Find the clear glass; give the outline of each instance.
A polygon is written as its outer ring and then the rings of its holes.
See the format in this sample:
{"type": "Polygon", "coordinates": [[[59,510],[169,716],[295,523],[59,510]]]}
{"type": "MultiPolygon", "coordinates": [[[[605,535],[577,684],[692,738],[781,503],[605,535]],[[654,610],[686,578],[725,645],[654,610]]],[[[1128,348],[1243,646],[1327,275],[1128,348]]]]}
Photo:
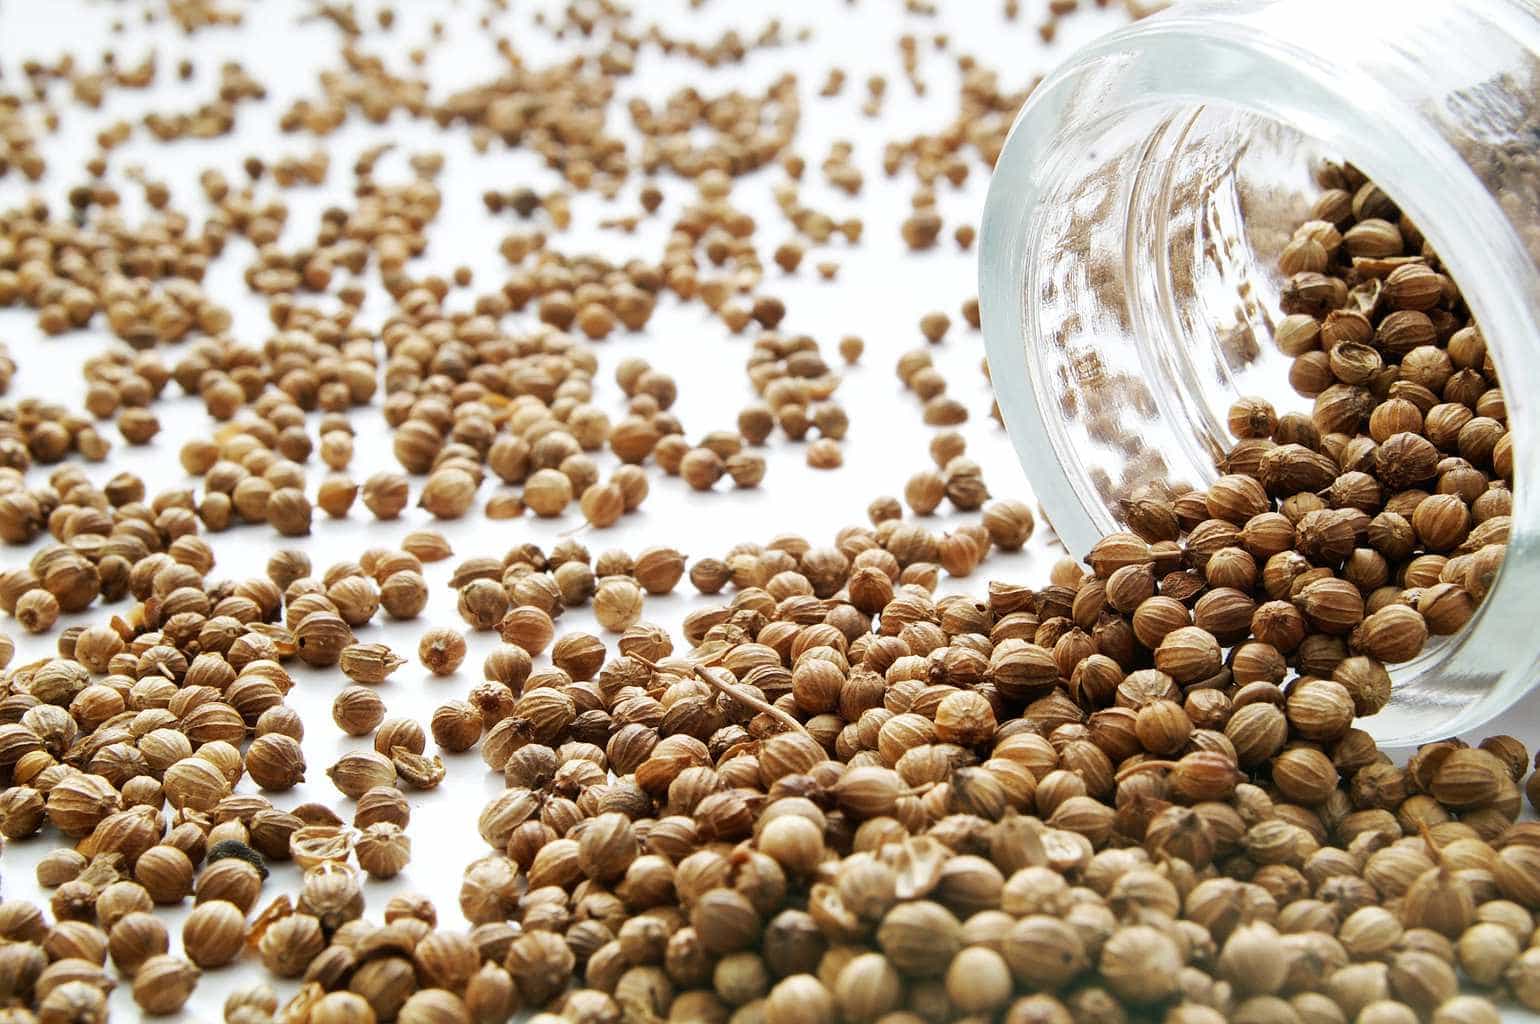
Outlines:
{"type": "Polygon", "coordinates": [[[1287,384],[1288,359],[1270,341],[1279,306],[1278,254],[1320,190],[1310,170],[1323,155],[1351,161],[1382,186],[1421,229],[1459,283],[1499,369],[1515,448],[1513,520],[1505,568],[1466,630],[1395,670],[1391,707],[1363,723],[1385,746],[1421,742],[1475,728],[1511,706],[1540,678],[1540,499],[1533,484],[1540,443],[1535,391],[1540,381],[1540,206],[1540,6],[1521,0],[1228,0],[1184,4],[1095,41],[1043,81],[1020,113],[995,170],[981,233],[980,295],[989,362],[1003,418],[1047,517],[1073,554],[1084,555],[1096,538],[1117,527],[1119,499],[1156,478],[1202,486],[1216,475],[1215,457],[1228,444],[1225,410],[1240,395],[1263,395],[1283,410],[1310,408],[1287,384]]]}

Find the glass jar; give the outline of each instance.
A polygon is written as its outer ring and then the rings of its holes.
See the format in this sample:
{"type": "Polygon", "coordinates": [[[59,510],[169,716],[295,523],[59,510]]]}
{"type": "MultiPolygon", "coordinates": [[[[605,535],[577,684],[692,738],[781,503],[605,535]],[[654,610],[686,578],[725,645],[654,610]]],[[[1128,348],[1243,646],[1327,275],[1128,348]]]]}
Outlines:
{"type": "Polygon", "coordinates": [[[1223,0],[1184,4],[1093,41],[1042,82],[1021,111],[995,168],[981,233],[980,294],[990,369],[1004,420],[1046,516],[1072,553],[1082,557],[1098,537],[1119,527],[1119,501],[1155,479],[1203,487],[1217,475],[1216,459],[1230,444],[1225,411],[1240,395],[1266,396],[1281,412],[1311,408],[1288,384],[1289,359],[1271,343],[1285,277],[1277,270],[1279,253],[1321,189],[1312,172],[1326,156],[1349,161],[1378,183],[1418,227],[1460,286],[1498,368],[1515,452],[1512,527],[1504,570],[1465,630],[1395,669],[1392,705],[1362,724],[1385,746],[1427,741],[1474,728],[1511,706],[1532,686],[1540,669],[1540,510],[1534,480],[1540,449],[1540,415],[1529,392],[1540,373],[1530,362],[1540,330],[1540,8],[1520,0],[1223,0]]]}

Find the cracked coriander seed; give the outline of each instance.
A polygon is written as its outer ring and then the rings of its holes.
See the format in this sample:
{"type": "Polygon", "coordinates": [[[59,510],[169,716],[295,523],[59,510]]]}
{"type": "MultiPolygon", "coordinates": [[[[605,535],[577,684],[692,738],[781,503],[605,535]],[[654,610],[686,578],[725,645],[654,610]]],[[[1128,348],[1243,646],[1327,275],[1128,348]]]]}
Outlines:
{"type": "Polygon", "coordinates": [[[339,655],[339,666],[343,673],[355,682],[369,684],[383,683],[387,677],[406,662],[385,645],[376,643],[353,643],[342,649],[339,655]]]}

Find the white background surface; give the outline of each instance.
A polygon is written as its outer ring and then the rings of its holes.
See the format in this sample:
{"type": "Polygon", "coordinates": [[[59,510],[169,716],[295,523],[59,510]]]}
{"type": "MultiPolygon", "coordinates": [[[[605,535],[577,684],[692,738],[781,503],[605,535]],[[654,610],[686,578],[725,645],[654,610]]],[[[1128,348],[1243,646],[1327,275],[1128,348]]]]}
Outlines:
{"type": "MultiPolygon", "coordinates": [[[[867,223],[863,241],[812,249],[796,276],[783,276],[768,255],[793,230],[772,203],[771,186],[785,177],[777,167],[738,181],[732,201],[755,216],[767,271],[764,292],[781,297],[789,308],[781,332],[812,334],[833,364],[841,335],[861,335],[868,352],[837,393],[852,419],[842,470],[821,473],[804,465],[804,445],[771,438],[767,478],[759,490],[697,494],[650,468],[652,493],[643,509],[609,530],[579,533],[591,552],[671,544],[691,558],[722,555],[734,543],[793,532],[825,545],[842,525],[865,522],[865,504],[877,494],[899,495],[909,474],[930,466],[918,400],[903,390],[893,370],[898,353],[923,344],[916,321],[939,308],[955,322],[934,357],[972,416],[963,430],[995,496],[1027,498],[1030,492],[1003,432],[990,417],[980,335],[963,323],[958,306],[975,293],[973,257],[950,242],[957,223],[977,223],[988,175],[975,161],[965,187],[938,189],[946,227],[935,251],[911,256],[898,237],[915,181],[882,175],[882,143],[944,126],[956,109],[956,53],[972,53],[1014,90],[1067,54],[1072,43],[1123,20],[1093,7],[1061,24],[1059,44],[1045,49],[1034,30],[1046,4],[1027,1],[1020,21],[1006,23],[998,0],[967,0],[938,20],[907,15],[900,0],[861,0],[856,5],[806,0],[770,5],[788,31],[812,25],[812,41],[753,53],[745,63],[712,70],[645,49],[634,76],[621,82],[609,125],[629,135],[624,100],[638,94],[656,102],[685,83],[711,95],[734,87],[753,92],[788,69],[801,76],[802,125],[795,148],[808,160],[802,199],[838,218],[858,214],[867,223]],[[849,139],[867,184],[854,200],[826,186],[818,166],[836,139],[849,139]],[[925,97],[916,97],[902,76],[896,41],[905,31],[920,34],[925,97]],[[875,71],[889,77],[887,103],[877,121],[859,115],[867,75],[875,71]],[[828,69],[838,64],[848,72],[845,93],[832,100],[815,95],[828,69]],[[835,283],[820,281],[813,264],[830,257],[842,265],[835,283]],[[929,43],[937,30],[952,36],[945,53],[929,43]]],[[[383,128],[351,121],[327,139],[277,133],[276,116],[296,96],[317,94],[316,71],[336,66],[339,35],[328,22],[296,19],[303,4],[272,1],[249,7],[244,28],[206,30],[189,40],[167,23],[146,27],[137,18],[143,4],[0,0],[0,63],[7,88],[17,88],[19,58],[72,52],[89,66],[110,46],[130,66],[153,46],[161,61],[160,82],[148,92],[113,91],[101,112],[76,110],[56,86],[62,131],[42,144],[51,174],[37,190],[14,174],[0,180],[0,208],[39,190],[60,208],[100,125],[153,110],[186,110],[210,98],[220,62],[237,57],[269,90],[266,102],[241,104],[236,134],[209,142],[154,143],[141,131],[111,159],[128,210],[138,216],[138,193],[120,174],[136,162],[170,185],[179,209],[203,210],[196,174],[213,165],[239,184],[244,156],[302,155],[324,145],[333,156],[326,186],[285,190],[291,211],[284,246],[307,244],[326,205],[350,204],[351,164],[359,151],[387,138],[398,145],[375,175],[381,181],[404,180],[408,153],[432,149],[445,153],[444,206],[415,272],[444,274],[462,262],[476,270],[476,284],[451,294],[448,309],[468,308],[476,290],[497,288],[505,269],[496,244],[507,231],[529,229],[511,214],[487,215],[481,193],[527,185],[543,193],[562,184],[530,155],[497,147],[478,157],[463,127],[446,133],[396,116],[383,128]],[[184,55],[198,66],[192,84],[179,84],[172,72],[184,55]],[[110,36],[109,20],[122,13],[131,25],[126,36],[110,36]]],[[[601,341],[595,402],[618,419],[625,405],[611,371],[620,358],[640,354],[679,381],[678,415],[691,438],[734,426],[737,411],[755,398],[743,372],[751,335],[731,336],[705,309],[664,298],[646,331],[601,341]]],[[[417,639],[429,624],[462,627],[445,581],[457,560],[533,541],[546,548],[583,523],[574,506],[560,519],[487,522],[477,516],[438,526],[454,542],[455,558],[427,567],[433,596],[423,618],[407,623],[377,622],[357,631],[358,641],[386,641],[411,662],[380,688],[390,715],[427,720],[435,705],[463,696],[481,676],[481,658],[498,641],[495,633],[469,634],[470,654],[456,677],[433,679],[415,659],[417,639]]],[[[487,851],[474,826],[484,800],[503,786],[474,751],[447,757],[449,778],[436,793],[411,793],[413,862],[400,879],[365,885],[373,914],[395,893],[423,892],[436,901],[443,926],[462,927],[456,898],[463,865],[487,851]]],[[[362,45],[402,71],[409,46],[425,43],[431,18],[443,17],[448,31],[426,65],[435,97],[497,73],[492,39],[475,26],[482,5],[397,0],[397,25],[387,38],[371,32],[362,45]]],[[[259,576],[272,549],[294,545],[308,551],[317,571],[430,523],[415,507],[395,523],[375,523],[360,504],[346,521],[318,519],[312,536],[296,543],[255,525],[210,537],[218,560],[211,578],[259,576]]],[[[80,406],[80,361],[110,341],[100,327],[48,340],[39,335],[31,310],[0,310],[0,334],[20,364],[9,396],[45,395],[80,406]]],[[[668,200],[633,236],[597,227],[605,217],[639,212],[635,177],[614,204],[575,194],[573,231],[552,239],[565,252],[657,260],[667,225],[693,191],[688,182],[659,178],[668,200]]],[[[310,782],[273,799],[281,808],[319,799],[350,820],[352,807],[326,780],[324,770],[341,752],[370,743],[345,737],[331,723],[330,704],[344,677],[295,665],[291,702],[305,717],[310,782]]],[[[98,483],[124,469],[141,475],[151,487],[196,487],[175,460],[180,441],[210,429],[200,403],[177,395],[155,406],[165,428],[152,446],[130,450],[105,423],[117,446],[107,463],[86,468],[98,483]]],[[[730,25],[751,39],[769,15],[754,5],[719,1],[695,11],[678,2],[641,1],[635,29],[657,20],[671,33],[709,42],[730,25]]],[[[209,292],[235,312],[235,336],[259,344],[272,331],[262,302],[252,300],[239,277],[252,249],[235,238],[206,278],[209,292]]],[[[969,580],[943,579],[942,590],[981,593],[988,577],[1039,582],[1057,553],[1043,523],[1024,554],[993,559],[969,580]]],[[[47,901],[32,880],[33,863],[59,840],[47,836],[8,845],[0,865],[0,895],[47,901]]],[[[181,1020],[217,1021],[225,994],[266,974],[249,960],[205,976],[181,1020]]],[[[355,480],[396,465],[378,409],[356,411],[355,480]]],[[[497,23],[531,64],[543,64],[561,51],[531,20],[535,5],[516,0],[497,23]]],[[[706,604],[685,581],[673,597],[648,599],[643,619],[676,628],[686,612],[706,604]]],[[[17,664],[51,652],[57,633],[34,639],[0,621],[18,641],[17,664]]],[[[261,902],[297,889],[297,870],[277,864],[261,902]]],[[[1540,735],[1533,709],[1501,725],[1531,743],[1540,735]]],[[[599,631],[585,608],[558,619],[557,631],[599,631]]],[[[376,286],[363,318],[376,325],[389,309],[376,286]]],[[[113,1001],[116,1016],[134,1017],[125,979],[113,1001]]],[[[937,531],[977,516],[933,517],[937,531]]],[[[18,564],[28,552],[7,548],[0,564],[18,564]]],[[[311,460],[310,493],[325,469],[311,460]]],[[[59,625],[99,620],[94,609],[59,625]]],[[[166,915],[175,937],[184,909],[166,915]]],[[[525,313],[509,319],[510,330],[530,322],[525,313]]],[[[360,5],[369,22],[378,4],[360,5]]]]}

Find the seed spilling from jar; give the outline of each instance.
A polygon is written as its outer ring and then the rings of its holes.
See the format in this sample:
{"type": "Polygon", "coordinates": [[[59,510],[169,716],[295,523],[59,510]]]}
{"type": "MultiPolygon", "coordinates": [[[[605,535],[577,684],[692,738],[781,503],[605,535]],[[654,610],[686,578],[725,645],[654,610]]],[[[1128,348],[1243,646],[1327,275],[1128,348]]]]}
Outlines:
{"type": "MultiPolygon", "coordinates": [[[[809,205],[795,77],[756,90],[697,84],[657,104],[629,94],[639,58],[729,67],[793,41],[783,25],[702,44],[603,3],[532,19],[588,56],[541,66],[500,41],[507,64],[489,81],[446,95],[365,49],[396,26],[392,7],[319,9],[348,41],[314,95],[279,111],[279,128],[322,148],[203,172],[194,198],[110,159],[138,131],[164,141],[231,135],[266,89],[235,61],[219,68],[216,101],[104,125],[66,212],[37,201],[0,214],[0,305],[26,307],[49,336],[96,323],[122,343],[86,359],[85,414],[24,397],[0,414],[0,541],[34,548],[0,573],[0,608],[55,651],[28,642],[0,692],[0,837],[57,844],[35,864],[48,906],[0,900],[0,974],[17,1020],[98,1021],[127,997],[146,1014],[176,1013],[244,952],[298,989],[286,1002],[264,983],[224,994],[227,1024],[309,1021],[688,1020],[1313,1020],[1483,1022],[1497,1018],[1486,992],[1540,1010],[1540,854],[1520,796],[1540,793],[1526,746],[1514,737],[1426,745],[1397,767],[1354,722],[1391,698],[1389,670],[1464,625],[1494,585],[1507,541],[1513,454],[1496,370],[1453,280],[1395,202],[1346,164],[1321,168],[1322,195],[1284,249],[1280,345],[1308,415],[1242,398],[1226,419],[1235,441],[1206,490],[1150,487],[1123,504],[1126,527],[1026,586],[996,580],[974,596],[937,590],[1033,538],[1031,506],[995,495],[968,446],[969,406],[943,375],[945,349],[980,323],[977,300],[918,315],[924,346],[897,357],[898,377],[933,433],[921,471],[826,543],[786,534],[709,557],[648,543],[590,553],[586,540],[646,526],[655,483],[705,510],[716,491],[775,482],[764,447],[802,445],[800,463],[829,472],[860,461],[861,407],[842,401],[874,352],[856,335],[836,342],[850,386],[774,284],[811,257],[821,279],[837,275],[830,244],[858,258],[867,221],[809,205]],[[563,186],[486,191],[486,214],[525,221],[500,242],[501,282],[465,265],[433,274],[446,154],[409,153],[404,182],[375,171],[389,144],[354,154],[348,192],[295,248],[286,191],[337,175],[324,141],[355,115],[532,149],[563,186]],[[594,341],[643,328],[675,299],[752,338],[744,364],[751,398],[726,429],[687,431],[674,375],[594,341]],[[377,898],[376,880],[413,877],[411,821],[420,800],[486,766],[505,784],[475,818],[485,849],[458,876],[459,929],[424,897],[377,898]],[[106,419],[130,446],[165,445],[157,400],[195,394],[215,426],[178,442],[178,485],[157,492],[127,471],[100,483],[65,458],[107,459],[106,419]],[[600,226],[629,233],[655,217],[666,240],[654,261],[568,253],[577,192],[624,204],[637,178],[636,206],[600,226]],[[274,551],[263,575],[231,579],[216,534],[266,529],[318,553],[358,514],[381,543],[318,566],[297,547],[274,551]],[[241,342],[209,266],[236,251],[272,322],[271,338],[241,342]],[[442,534],[479,507],[510,530],[524,514],[586,531],[491,551],[442,534]],[[326,803],[269,799],[307,782],[306,733],[349,737],[325,751],[326,803]],[[790,238],[767,245],[743,195],[762,171],[790,238]],[[414,667],[373,628],[380,611],[397,622],[426,616],[414,667]],[[379,408],[396,466],[354,465],[379,408]],[[702,596],[673,631],[652,620],[685,578],[702,596]],[[406,688],[449,688],[420,719],[391,710],[406,688]],[[143,192],[145,218],[123,216],[118,178],[143,192]],[[331,721],[298,710],[326,682],[331,721]],[[176,955],[160,907],[184,909],[176,955]],[[638,141],[614,132],[619,94],[638,141]]],[[[888,234],[923,252],[943,239],[938,193],[992,163],[1019,98],[962,51],[955,120],[882,146],[883,171],[919,183],[888,234]]],[[[80,116],[164,72],[111,59],[29,61],[0,108],[0,176],[44,177],[63,82],[80,116]]],[[[838,140],[816,169],[846,200],[863,193],[861,152],[838,140]]],[[[899,37],[899,62],[916,95],[948,35],[899,37]]],[[[241,19],[219,5],[192,1],[168,11],[188,34],[241,19]]],[[[880,117],[889,83],[864,81],[861,111],[880,117]]],[[[1038,30],[1046,41],[1078,5],[1055,0],[1038,30]]],[[[411,66],[452,34],[435,21],[411,66]]],[[[819,96],[837,98],[847,73],[831,68],[819,96]]],[[[19,368],[0,345],[0,391],[19,368]]]]}

